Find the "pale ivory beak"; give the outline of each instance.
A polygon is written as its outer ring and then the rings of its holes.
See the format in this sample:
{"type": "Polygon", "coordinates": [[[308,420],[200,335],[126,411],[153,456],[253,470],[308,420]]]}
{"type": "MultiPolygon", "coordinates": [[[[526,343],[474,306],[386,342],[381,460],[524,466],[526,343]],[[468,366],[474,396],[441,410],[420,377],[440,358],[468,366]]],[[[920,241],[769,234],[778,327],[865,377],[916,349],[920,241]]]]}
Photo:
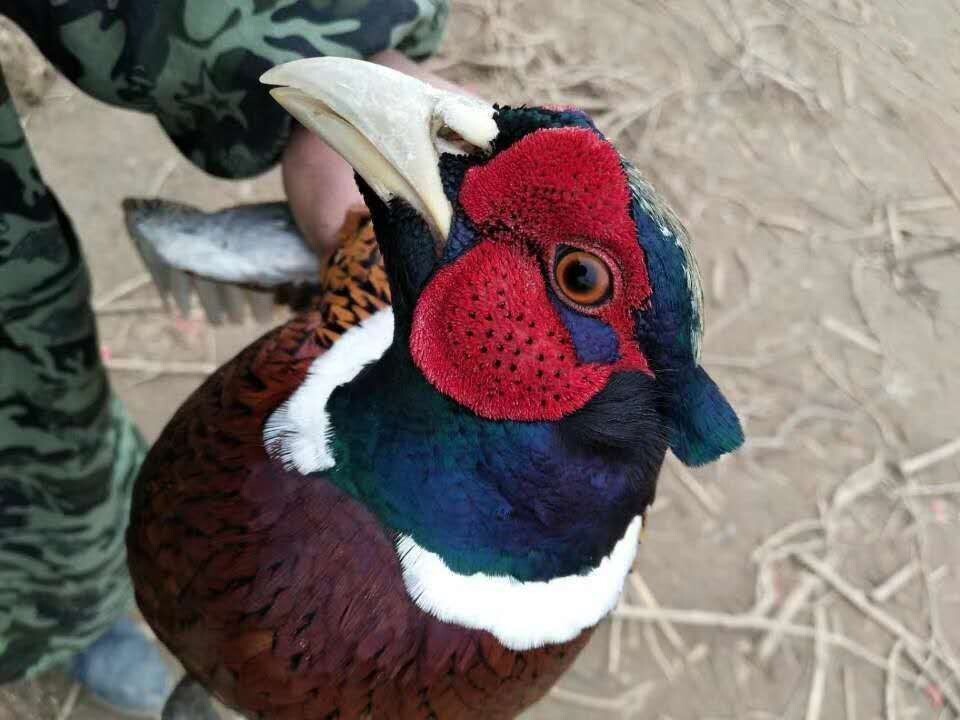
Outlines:
{"type": "Polygon", "coordinates": [[[282,86],[270,90],[273,97],[304,126],[316,132],[347,161],[384,202],[400,197],[421,214],[442,241],[448,237],[452,216],[452,206],[444,194],[439,171],[439,155],[447,152],[464,153],[463,144],[482,152],[489,152],[498,131],[492,106],[478,99],[435,88],[403,73],[372,63],[344,58],[325,57],[293,61],[268,70],[260,79],[265,84],[282,86]]]}

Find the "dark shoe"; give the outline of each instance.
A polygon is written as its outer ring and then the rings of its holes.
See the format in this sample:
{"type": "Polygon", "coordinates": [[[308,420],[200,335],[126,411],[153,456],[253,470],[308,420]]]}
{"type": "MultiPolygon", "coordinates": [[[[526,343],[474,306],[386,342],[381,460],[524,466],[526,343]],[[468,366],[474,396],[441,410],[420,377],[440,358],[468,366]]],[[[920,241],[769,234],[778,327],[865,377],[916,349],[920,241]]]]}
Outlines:
{"type": "Polygon", "coordinates": [[[155,642],[130,618],[122,618],[94,643],[73,660],[72,674],[96,699],[117,713],[137,717],[159,717],[173,684],[171,672],[155,642]]]}
{"type": "Polygon", "coordinates": [[[167,701],[162,716],[162,720],[219,720],[219,715],[214,707],[210,696],[204,688],[187,674],[179,683],[167,701]]]}

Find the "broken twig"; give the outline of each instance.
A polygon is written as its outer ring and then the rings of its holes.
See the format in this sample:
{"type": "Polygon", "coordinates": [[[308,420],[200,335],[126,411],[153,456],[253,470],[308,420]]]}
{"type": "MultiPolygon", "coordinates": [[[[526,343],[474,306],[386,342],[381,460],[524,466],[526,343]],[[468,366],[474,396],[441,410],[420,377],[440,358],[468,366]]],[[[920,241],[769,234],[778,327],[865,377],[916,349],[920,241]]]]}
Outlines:
{"type": "Polygon", "coordinates": [[[815,666],[812,678],[806,716],[806,720],[819,720],[822,711],[826,678],[826,672],[828,660],[827,644],[824,638],[827,632],[826,612],[821,602],[815,609],[815,666]]]}
{"type": "Polygon", "coordinates": [[[960,454],[960,438],[957,438],[938,447],[902,461],[899,464],[900,471],[903,475],[908,477],[950,458],[955,455],[960,454]]]}
{"type": "Polygon", "coordinates": [[[912,560],[902,567],[873,589],[870,594],[870,599],[878,603],[882,603],[887,601],[897,593],[922,570],[919,564],[916,560],[912,560]]]}

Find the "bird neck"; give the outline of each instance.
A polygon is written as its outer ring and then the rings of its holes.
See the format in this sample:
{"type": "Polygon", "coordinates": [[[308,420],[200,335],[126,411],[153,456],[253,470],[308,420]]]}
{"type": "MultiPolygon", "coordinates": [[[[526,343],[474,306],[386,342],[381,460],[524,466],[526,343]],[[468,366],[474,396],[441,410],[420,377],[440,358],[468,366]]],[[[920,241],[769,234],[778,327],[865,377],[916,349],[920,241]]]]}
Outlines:
{"type": "Polygon", "coordinates": [[[455,573],[508,575],[522,581],[545,580],[589,571],[609,556],[633,519],[643,511],[636,489],[643,484],[634,465],[600,457],[565,441],[555,423],[498,422],[482,419],[437,392],[415,366],[402,342],[395,342],[383,357],[333,393],[328,404],[332,431],[331,448],[335,461],[328,478],[368,507],[388,529],[414,540],[421,547],[438,555],[455,573]]]}

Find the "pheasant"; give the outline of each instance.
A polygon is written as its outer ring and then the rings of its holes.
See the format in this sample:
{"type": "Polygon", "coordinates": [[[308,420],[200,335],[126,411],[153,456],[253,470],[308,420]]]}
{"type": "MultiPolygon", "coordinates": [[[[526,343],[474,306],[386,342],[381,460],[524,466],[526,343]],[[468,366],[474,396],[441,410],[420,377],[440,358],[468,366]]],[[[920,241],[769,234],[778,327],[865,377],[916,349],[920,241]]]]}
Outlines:
{"type": "Polygon", "coordinates": [[[329,266],[314,306],[262,337],[213,374],[179,409],[151,450],[137,482],[128,537],[130,566],[142,615],[195,679],[228,705],[251,717],[287,720],[334,718],[511,718],[542,696],[572,662],[621,594],[667,450],[689,465],[707,463],[743,442],[737,416],[698,361],[702,316],[698,275],[683,226],[583,112],[570,108],[492,106],[359,61],[322,57],[274,67],[261,80],[300,123],[322,135],[355,168],[375,232],[356,219],[350,248],[329,266]]]}

